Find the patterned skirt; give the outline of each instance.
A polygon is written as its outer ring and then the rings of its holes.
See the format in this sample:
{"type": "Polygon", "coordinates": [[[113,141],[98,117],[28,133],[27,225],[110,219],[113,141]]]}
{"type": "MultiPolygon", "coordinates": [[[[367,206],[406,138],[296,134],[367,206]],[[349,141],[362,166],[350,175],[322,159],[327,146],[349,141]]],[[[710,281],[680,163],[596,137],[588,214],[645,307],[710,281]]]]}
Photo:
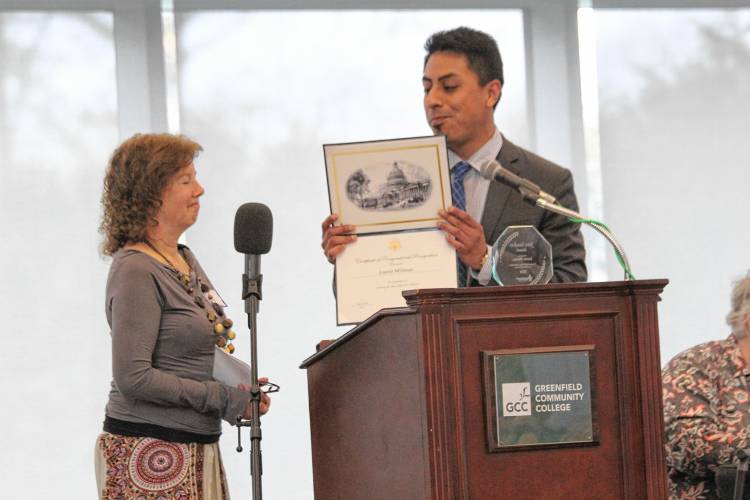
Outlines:
{"type": "Polygon", "coordinates": [[[128,499],[149,500],[175,499],[180,500],[229,500],[228,489],[219,451],[218,443],[207,444],[193,443],[174,443],[153,438],[131,437],[103,432],[97,439],[95,455],[96,481],[100,499],[113,500],[124,500],[128,499]]]}

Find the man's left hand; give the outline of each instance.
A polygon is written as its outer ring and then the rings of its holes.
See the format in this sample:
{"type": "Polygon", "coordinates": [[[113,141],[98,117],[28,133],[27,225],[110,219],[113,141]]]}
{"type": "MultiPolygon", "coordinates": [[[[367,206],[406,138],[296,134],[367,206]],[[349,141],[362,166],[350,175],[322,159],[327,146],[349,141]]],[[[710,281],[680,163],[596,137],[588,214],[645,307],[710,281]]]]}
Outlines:
{"type": "Polygon", "coordinates": [[[456,249],[459,259],[466,265],[476,270],[481,269],[487,250],[483,227],[466,212],[451,205],[447,210],[439,210],[439,215],[444,220],[438,223],[438,228],[445,232],[448,243],[456,249]]]}

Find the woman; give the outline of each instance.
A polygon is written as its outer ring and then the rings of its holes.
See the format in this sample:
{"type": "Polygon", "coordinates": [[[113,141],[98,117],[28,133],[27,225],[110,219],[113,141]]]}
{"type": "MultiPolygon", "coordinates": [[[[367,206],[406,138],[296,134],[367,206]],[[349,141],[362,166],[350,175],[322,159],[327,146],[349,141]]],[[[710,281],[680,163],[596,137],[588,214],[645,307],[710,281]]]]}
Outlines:
{"type": "Polygon", "coordinates": [[[750,447],[750,321],[750,273],[735,284],[732,295],[732,309],[726,319],[733,332],[726,340],[709,342],[692,348],[678,355],[670,361],[663,371],[664,404],[666,433],[666,447],[669,478],[670,499],[718,499],[713,475],[718,465],[735,463],[737,451],[750,447]]]}
{"type": "MultiPolygon", "coordinates": [[[[197,180],[193,160],[202,147],[185,137],[162,134],[135,134],[114,151],[105,174],[101,231],[105,237],[103,253],[113,257],[106,288],[106,317],[111,328],[113,380],[105,413],[104,431],[98,438],[96,452],[96,475],[100,498],[229,498],[217,442],[221,431],[221,418],[234,424],[237,416],[251,417],[251,397],[246,387],[228,387],[212,379],[215,345],[226,348],[233,335],[231,320],[225,317],[220,299],[194,255],[186,246],[177,244],[182,233],[196,222],[204,189],[197,180]]],[[[270,401],[264,393],[260,413],[267,412],[270,401]]]]}

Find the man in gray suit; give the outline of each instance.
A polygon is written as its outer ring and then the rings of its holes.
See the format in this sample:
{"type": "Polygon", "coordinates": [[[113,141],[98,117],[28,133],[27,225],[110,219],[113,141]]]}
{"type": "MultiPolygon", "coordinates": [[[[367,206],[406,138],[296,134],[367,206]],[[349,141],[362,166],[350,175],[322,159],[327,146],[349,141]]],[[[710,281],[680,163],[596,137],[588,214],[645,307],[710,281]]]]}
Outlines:
{"type": "MultiPolygon", "coordinates": [[[[494,122],[494,110],[500,99],[504,80],[501,57],[495,40],[485,33],[463,27],[433,34],[425,44],[426,54],[423,72],[424,106],[428,123],[435,134],[445,135],[449,149],[454,206],[440,212],[439,228],[445,232],[447,240],[456,250],[459,261],[459,281],[462,286],[479,286],[496,284],[492,278],[489,260],[491,245],[507,226],[514,225],[534,225],[553,247],[554,282],[586,281],[585,251],[579,225],[570,222],[564,217],[527,204],[518,193],[503,185],[482,178],[478,169],[487,161],[497,159],[503,167],[538,184],[542,189],[556,197],[561,205],[576,211],[578,207],[570,171],[512,144],[497,129],[494,122]]],[[[348,244],[356,240],[352,226],[333,226],[338,216],[333,214],[322,223],[323,235],[322,247],[327,258],[332,263],[348,244]]]]}

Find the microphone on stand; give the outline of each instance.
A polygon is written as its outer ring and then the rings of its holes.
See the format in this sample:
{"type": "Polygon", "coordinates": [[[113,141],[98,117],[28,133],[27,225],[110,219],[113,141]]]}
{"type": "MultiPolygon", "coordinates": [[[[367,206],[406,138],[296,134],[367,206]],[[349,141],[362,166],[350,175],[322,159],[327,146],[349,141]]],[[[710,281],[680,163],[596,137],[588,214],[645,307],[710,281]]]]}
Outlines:
{"type": "Polygon", "coordinates": [[[234,222],[234,242],[235,250],[245,255],[245,271],[243,275],[243,290],[242,294],[248,319],[250,334],[251,360],[251,394],[252,416],[250,420],[243,420],[241,415],[237,415],[238,441],[237,451],[241,453],[241,427],[250,427],[252,492],[255,500],[262,500],[262,484],[261,479],[262,471],[260,413],[261,390],[258,380],[257,327],[257,315],[262,294],[262,275],[260,271],[260,256],[269,252],[272,240],[273,224],[271,211],[266,205],[259,203],[245,203],[238,208],[234,222]]]}
{"type": "Polygon", "coordinates": [[[625,275],[625,280],[635,279],[630,269],[630,265],[622,245],[617,241],[612,233],[603,223],[585,218],[580,214],[559,204],[554,196],[544,191],[536,184],[504,168],[494,159],[484,164],[480,169],[481,175],[486,179],[496,181],[506,185],[520,193],[524,200],[533,205],[575,221],[584,223],[604,236],[613,247],[623,268],[625,275]]]}
{"type": "Polygon", "coordinates": [[[485,179],[497,181],[510,187],[518,191],[524,198],[536,204],[537,199],[542,199],[552,204],[556,203],[556,198],[550,194],[545,192],[536,184],[524,178],[517,175],[501,166],[497,160],[492,160],[485,163],[480,169],[480,173],[485,179]]]}
{"type": "Polygon", "coordinates": [[[245,273],[243,277],[243,300],[247,300],[250,295],[256,295],[258,300],[262,300],[262,275],[260,271],[260,256],[269,252],[271,247],[273,230],[273,218],[270,210],[266,205],[259,203],[245,203],[239,207],[236,213],[234,223],[234,247],[237,252],[245,254],[245,273]]]}

